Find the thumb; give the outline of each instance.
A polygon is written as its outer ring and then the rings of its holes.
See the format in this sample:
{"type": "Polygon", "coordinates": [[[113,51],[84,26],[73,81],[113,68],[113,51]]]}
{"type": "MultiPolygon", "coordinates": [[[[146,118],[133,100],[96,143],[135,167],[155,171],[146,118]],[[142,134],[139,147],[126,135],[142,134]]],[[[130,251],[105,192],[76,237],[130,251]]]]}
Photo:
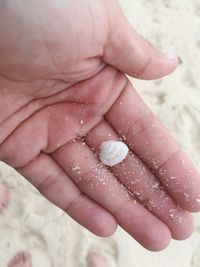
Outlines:
{"type": "Polygon", "coordinates": [[[133,29],[123,14],[120,8],[116,3],[116,1],[110,1],[113,3],[111,8],[109,25],[110,28],[108,36],[107,42],[104,48],[104,53],[103,60],[107,63],[113,66],[122,72],[136,78],[148,80],[160,78],[167,75],[175,70],[178,64],[178,58],[173,54],[168,53],[164,54],[157,51],[151,46],[149,42],[145,39],[133,29]]]}

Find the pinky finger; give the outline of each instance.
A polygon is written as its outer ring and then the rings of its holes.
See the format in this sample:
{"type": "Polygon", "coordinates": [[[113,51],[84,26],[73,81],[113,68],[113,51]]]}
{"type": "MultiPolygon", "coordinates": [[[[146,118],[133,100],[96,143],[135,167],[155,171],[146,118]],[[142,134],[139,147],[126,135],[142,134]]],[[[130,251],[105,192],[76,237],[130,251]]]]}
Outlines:
{"type": "Polygon", "coordinates": [[[100,206],[83,194],[80,191],[71,180],[53,159],[49,155],[45,154],[40,154],[37,158],[25,166],[17,169],[17,171],[21,174],[32,184],[50,201],[62,209],[75,220],[90,231],[95,234],[102,237],[106,237],[112,235],[115,231],[117,227],[117,223],[113,216],[108,212],[100,206]]]}

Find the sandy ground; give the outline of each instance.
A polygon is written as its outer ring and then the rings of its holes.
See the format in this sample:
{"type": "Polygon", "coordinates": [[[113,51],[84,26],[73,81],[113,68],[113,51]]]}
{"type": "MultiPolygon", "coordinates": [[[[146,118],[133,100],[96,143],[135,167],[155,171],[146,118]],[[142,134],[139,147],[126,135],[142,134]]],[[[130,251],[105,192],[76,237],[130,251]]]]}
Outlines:
{"type": "MultiPolygon", "coordinates": [[[[157,253],[148,252],[123,231],[119,229],[113,237],[105,239],[95,237],[74,222],[60,210],[49,203],[28,183],[4,164],[0,164],[0,179],[11,189],[11,202],[4,215],[0,217],[0,266],[5,267],[10,258],[19,250],[29,250],[32,256],[33,267],[86,267],[86,254],[92,249],[101,251],[108,263],[108,267],[182,267],[200,267],[200,215],[196,214],[196,230],[192,237],[182,242],[173,241],[165,251],[157,253]]],[[[119,0],[131,23],[147,38],[163,51],[176,51],[183,62],[173,75],[164,79],[152,82],[134,81],[137,89],[154,111],[166,125],[182,147],[192,159],[200,170],[200,77],[199,73],[200,67],[200,0],[150,0],[119,0]]]]}

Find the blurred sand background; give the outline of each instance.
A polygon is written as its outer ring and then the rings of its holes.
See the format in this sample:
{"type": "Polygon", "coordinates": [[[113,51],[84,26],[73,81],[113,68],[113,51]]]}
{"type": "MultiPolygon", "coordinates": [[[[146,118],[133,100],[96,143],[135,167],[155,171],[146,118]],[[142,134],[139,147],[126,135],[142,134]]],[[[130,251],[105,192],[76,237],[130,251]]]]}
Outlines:
{"type": "MultiPolygon", "coordinates": [[[[123,231],[119,229],[113,237],[104,239],[96,237],[71,220],[66,214],[48,202],[28,183],[4,164],[0,164],[0,181],[5,183],[11,190],[11,203],[3,216],[0,214],[0,266],[5,267],[9,259],[19,250],[30,250],[34,267],[86,267],[86,254],[92,249],[100,251],[105,257],[109,267],[200,267],[200,215],[196,214],[196,229],[192,237],[183,242],[173,241],[166,250],[158,253],[148,252],[123,231]]],[[[174,74],[164,79],[150,82],[138,81],[133,81],[138,91],[153,110],[170,130],[174,137],[195,163],[200,171],[200,49],[200,0],[189,1],[185,0],[120,0],[120,3],[131,23],[138,31],[164,52],[173,51],[177,53],[181,59],[182,63],[174,74]]]]}

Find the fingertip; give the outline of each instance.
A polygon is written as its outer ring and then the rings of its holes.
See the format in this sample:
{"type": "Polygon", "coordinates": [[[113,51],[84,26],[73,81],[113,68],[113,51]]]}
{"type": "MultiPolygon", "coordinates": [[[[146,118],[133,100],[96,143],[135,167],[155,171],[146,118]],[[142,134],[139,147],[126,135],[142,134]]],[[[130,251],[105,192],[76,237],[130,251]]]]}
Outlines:
{"type": "Polygon", "coordinates": [[[99,237],[104,238],[108,238],[114,235],[117,229],[117,224],[116,227],[111,228],[107,229],[104,229],[104,231],[101,231],[100,233],[94,234],[97,235],[99,237]]]}
{"type": "Polygon", "coordinates": [[[193,234],[194,228],[194,219],[191,213],[186,213],[186,215],[184,219],[180,222],[176,222],[179,223],[178,228],[177,226],[176,231],[175,230],[173,234],[172,232],[172,238],[176,240],[184,240],[188,238],[193,234]]]}
{"type": "Polygon", "coordinates": [[[92,219],[91,224],[89,228],[87,227],[92,233],[100,237],[109,237],[113,235],[117,229],[118,224],[117,223],[113,216],[111,214],[103,212],[105,213],[97,216],[98,217],[94,216],[92,219]]]}
{"type": "Polygon", "coordinates": [[[199,203],[200,199],[198,198],[190,200],[190,202],[187,202],[183,199],[181,203],[180,204],[182,208],[183,208],[189,212],[195,213],[200,212],[200,201],[199,203]]]}
{"type": "Polygon", "coordinates": [[[151,58],[142,70],[140,71],[135,75],[135,73],[130,76],[132,76],[136,78],[146,80],[150,80],[159,79],[164,77],[172,73],[176,70],[179,65],[180,59],[179,61],[179,57],[176,54],[171,52],[163,53],[158,52],[154,51],[151,58]]]}
{"type": "Polygon", "coordinates": [[[177,67],[180,65],[181,61],[180,63],[180,58],[178,57],[176,53],[172,52],[166,52],[168,53],[164,53],[163,55],[165,59],[165,60],[170,67],[171,68],[171,72],[172,72],[177,69],[177,67]]]}
{"type": "Polygon", "coordinates": [[[154,236],[154,241],[152,242],[151,240],[150,244],[142,244],[142,246],[148,250],[153,252],[157,252],[162,251],[168,247],[170,243],[172,238],[171,233],[168,227],[164,226],[166,227],[162,227],[162,230],[159,232],[158,230],[156,236],[154,236]]]}
{"type": "Polygon", "coordinates": [[[116,231],[117,229],[117,225],[118,227],[117,223],[114,222],[110,223],[106,222],[102,222],[102,223],[98,225],[98,227],[94,230],[96,231],[93,231],[94,234],[100,237],[105,238],[112,236],[116,231]]]}
{"type": "MultiPolygon", "coordinates": [[[[178,68],[179,64],[179,58],[175,53],[171,52],[167,52],[165,53],[161,53],[159,57],[158,55],[158,59],[156,59],[156,56],[152,65],[154,64],[156,71],[156,73],[153,72],[155,71],[150,71],[151,75],[149,75],[149,79],[155,79],[164,77],[172,73],[178,68]]],[[[148,79],[148,74],[147,77],[148,79]]]]}
{"type": "Polygon", "coordinates": [[[163,54],[165,55],[163,56],[165,56],[167,60],[174,61],[176,61],[178,64],[179,59],[177,55],[175,54],[177,53],[171,52],[167,52],[163,54]]]}

